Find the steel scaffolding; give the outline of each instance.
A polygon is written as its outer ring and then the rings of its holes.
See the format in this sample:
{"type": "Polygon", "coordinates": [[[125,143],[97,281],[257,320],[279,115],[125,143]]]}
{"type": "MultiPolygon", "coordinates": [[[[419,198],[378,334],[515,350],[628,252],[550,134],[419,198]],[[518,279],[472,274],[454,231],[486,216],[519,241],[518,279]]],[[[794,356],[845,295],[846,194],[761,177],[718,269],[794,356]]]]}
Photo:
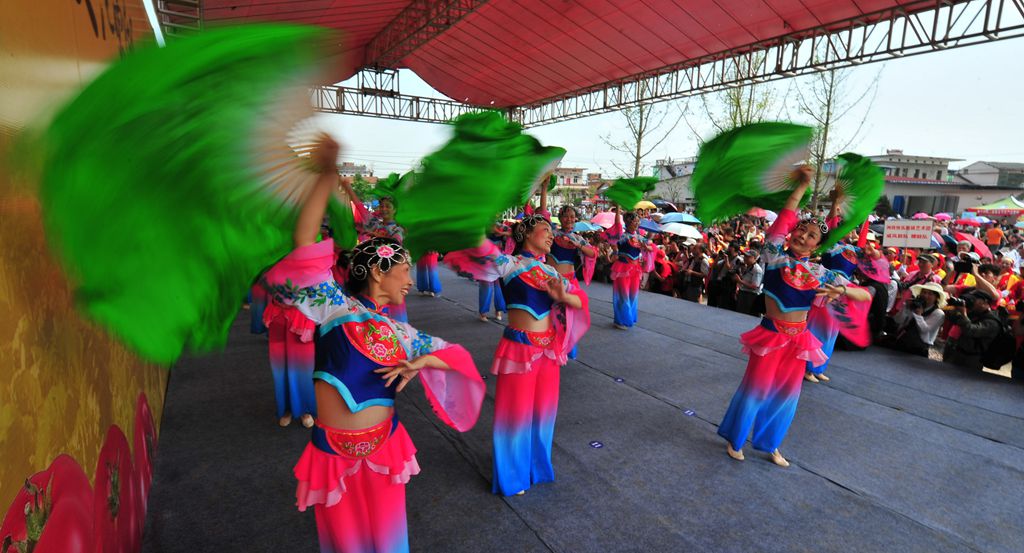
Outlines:
{"type": "MultiPolygon", "coordinates": [[[[795,35],[759,42],[711,56],[704,57],[507,110],[510,118],[531,127],[619,110],[626,107],[659,102],[805,74],[1017,37],[1024,35],[1024,0],[923,0],[916,3],[888,9],[814,28],[795,35]]],[[[447,99],[427,98],[400,94],[396,74],[390,84],[380,81],[389,70],[364,69],[359,76],[385,86],[321,87],[313,91],[315,109],[323,112],[441,123],[466,112],[488,109],[447,99]]],[[[397,36],[404,26],[392,25],[370,44],[368,59],[393,62],[432,38],[484,2],[471,0],[442,3],[442,9],[410,8],[399,17],[409,17],[410,28],[418,29],[412,36],[397,36]]],[[[418,0],[413,6],[433,3],[418,0]]]]}

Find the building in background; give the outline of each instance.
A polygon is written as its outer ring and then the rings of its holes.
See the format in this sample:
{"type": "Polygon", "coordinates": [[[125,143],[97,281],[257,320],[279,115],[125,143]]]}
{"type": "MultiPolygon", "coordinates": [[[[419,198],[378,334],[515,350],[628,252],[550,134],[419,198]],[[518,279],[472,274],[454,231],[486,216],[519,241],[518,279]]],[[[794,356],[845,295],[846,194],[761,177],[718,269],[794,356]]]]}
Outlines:
{"type": "Polygon", "coordinates": [[[372,176],[372,171],[368,171],[366,165],[357,165],[352,162],[344,161],[338,167],[339,175],[343,177],[354,177],[358,175],[365,177],[372,176]]]}
{"type": "Polygon", "coordinates": [[[694,206],[693,192],[690,187],[690,180],[697,161],[697,157],[688,157],[677,161],[670,158],[656,161],[654,167],[654,174],[660,179],[650,197],[657,199],[663,199],[671,202],[681,209],[694,206]]]}
{"type": "Polygon", "coordinates": [[[1013,189],[1024,189],[1024,163],[1013,163],[978,161],[957,170],[954,177],[954,182],[983,187],[990,186],[995,186],[1013,189]]]}

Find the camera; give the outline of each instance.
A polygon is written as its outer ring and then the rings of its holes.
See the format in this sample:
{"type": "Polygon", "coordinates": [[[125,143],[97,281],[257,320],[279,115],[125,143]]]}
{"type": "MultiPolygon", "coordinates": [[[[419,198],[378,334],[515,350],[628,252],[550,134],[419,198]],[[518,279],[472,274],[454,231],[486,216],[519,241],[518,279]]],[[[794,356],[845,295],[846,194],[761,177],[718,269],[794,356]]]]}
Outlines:
{"type": "Polygon", "coordinates": [[[955,307],[963,307],[967,305],[966,300],[956,297],[950,297],[946,302],[948,306],[955,307]]]}
{"type": "Polygon", "coordinates": [[[972,260],[962,260],[960,261],[955,261],[953,264],[955,272],[960,273],[971,273],[973,269],[973,266],[978,264],[972,260]]]}
{"type": "Polygon", "coordinates": [[[912,310],[920,308],[923,309],[924,307],[924,301],[919,297],[915,297],[906,302],[908,307],[908,308],[912,310]]]}

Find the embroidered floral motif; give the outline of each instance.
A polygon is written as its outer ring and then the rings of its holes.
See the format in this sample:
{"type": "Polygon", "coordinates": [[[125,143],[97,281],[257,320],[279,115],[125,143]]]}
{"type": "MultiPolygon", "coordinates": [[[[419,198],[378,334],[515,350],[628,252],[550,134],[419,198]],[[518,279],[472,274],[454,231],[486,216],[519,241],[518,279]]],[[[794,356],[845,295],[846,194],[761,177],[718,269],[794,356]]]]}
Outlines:
{"type": "Polygon", "coordinates": [[[299,288],[289,280],[282,284],[271,284],[263,280],[262,284],[274,298],[283,303],[291,303],[296,304],[307,303],[313,306],[332,305],[344,305],[347,298],[334,281],[323,282],[315,286],[299,288]]]}
{"type": "Polygon", "coordinates": [[[406,360],[406,352],[396,334],[386,322],[375,319],[370,319],[363,322],[350,322],[343,325],[346,334],[353,344],[368,358],[379,364],[386,366],[392,366],[397,365],[399,360],[406,360]]]}
{"type": "Polygon", "coordinates": [[[413,357],[417,357],[431,353],[432,349],[433,337],[422,332],[417,331],[416,339],[412,340],[411,347],[413,357]]]}
{"type": "Polygon", "coordinates": [[[391,427],[387,425],[380,425],[368,431],[362,432],[344,432],[325,430],[328,441],[332,449],[344,456],[359,458],[367,457],[377,451],[387,437],[391,427]]]}
{"type": "Polygon", "coordinates": [[[858,257],[855,251],[851,249],[844,249],[842,252],[842,257],[851,263],[856,264],[858,261],[858,257]]]}
{"type": "Polygon", "coordinates": [[[536,264],[528,270],[518,275],[528,286],[540,290],[547,290],[547,281],[554,277],[549,274],[538,264],[536,264]]]}
{"type": "Polygon", "coordinates": [[[783,280],[786,284],[797,290],[804,291],[815,289],[820,287],[820,282],[803,264],[797,264],[792,268],[787,266],[781,268],[780,272],[783,280]]]}

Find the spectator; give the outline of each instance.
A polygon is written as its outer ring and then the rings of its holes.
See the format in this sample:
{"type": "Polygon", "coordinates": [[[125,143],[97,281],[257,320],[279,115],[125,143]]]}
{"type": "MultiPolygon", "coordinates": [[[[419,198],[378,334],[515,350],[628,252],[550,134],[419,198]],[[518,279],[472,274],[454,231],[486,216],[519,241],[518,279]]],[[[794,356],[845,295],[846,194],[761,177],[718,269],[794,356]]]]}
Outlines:
{"type": "Polygon", "coordinates": [[[1005,233],[1000,229],[998,224],[990,224],[985,233],[986,239],[986,243],[992,251],[1005,244],[1005,233]]]}
{"type": "Polygon", "coordinates": [[[707,305],[727,309],[733,309],[736,295],[736,283],[733,277],[738,271],[742,261],[739,244],[733,242],[724,250],[716,254],[708,285],[707,296],[707,305]]]}
{"type": "Polygon", "coordinates": [[[982,356],[1001,331],[1003,324],[999,317],[991,311],[991,305],[996,298],[981,290],[972,290],[962,294],[960,298],[964,302],[949,314],[954,325],[960,329],[959,336],[950,338],[946,344],[943,356],[944,361],[967,368],[978,370],[982,369],[982,356]]]}
{"type": "Polygon", "coordinates": [[[900,283],[899,288],[901,290],[900,295],[895,304],[890,312],[897,313],[902,310],[903,304],[906,301],[912,296],[911,288],[916,285],[928,283],[940,283],[941,279],[934,271],[936,259],[928,254],[922,254],[917,259],[918,270],[908,274],[900,283]]]}
{"type": "Polygon", "coordinates": [[[933,282],[913,285],[910,290],[913,296],[911,300],[904,303],[903,309],[890,320],[890,326],[892,333],[888,335],[882,345],[924,357],[929,356],[929,349],[934,343],[943,324],[945,316],[942,310],[946,304],[946,294],[939,283],[933,282]]]}
{"type": "Polygon", "coordinates": [[[737,273],[732,277],[738,286],[736,305],[737,312],[759,317],[760,313],[757,308],[758,300],[762,293],[762,284],[764,269],[758,262],[759,252],[753,249],[749,249],[743,252],[743,261],[737,273]]]}

